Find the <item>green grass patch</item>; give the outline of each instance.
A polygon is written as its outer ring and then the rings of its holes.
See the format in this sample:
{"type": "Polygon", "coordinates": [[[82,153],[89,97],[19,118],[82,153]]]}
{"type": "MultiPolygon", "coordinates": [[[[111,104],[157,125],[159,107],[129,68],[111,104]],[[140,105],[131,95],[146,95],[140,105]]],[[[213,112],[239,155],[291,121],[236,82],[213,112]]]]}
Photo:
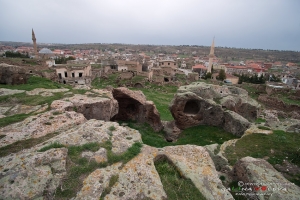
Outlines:
{"type": "Polygon", "coordinates": [[[71,86],[66,85],[51,81],[51,80],[45,78],[34,76],[30,76],[26,84],[16,85],[10,85],[0,84],[0,88],[14,89],[30,91],[36,88],[55,89],[67,88],[71,89],[71,86]]]}
{"type": "Polygon", "coordinates": [[[257,118],[255,121],[256,124],[262,123],[266,122],[266,120],[262,118],[257,118]]]}
{"type": "Polygon", "coordinates": [[[174,120],[173,119],[173,117],[169,109],[169,105],[174,97],[174,95],[176,92],[178,88],[175,86],[166,86],[162,87],[152,84],[153,85],[147,84],[151,88],[145,88],[133,89],[136,90],[141,90],[144,94],[145,95],[147,100],[153,101],[158,111],[159,111],[161,120],[168,121],[174,120]]]}
{"type": "Polygon", "coordinates": [[[266,130],[272,130],[268,127],[262,126],[258,126],[259,129],[266,130]]]}
{"type": "Polygon", "coordinates": [[[19,122],[23,120],[32,115],[33,114],[28,113],[30,114],[18,114],[10,116],[4,117],[5,118],[0,118],[0,127],[3,127],[13,123],[19,122]]]}
{"type": "Polygon", "coordinates": [[[203,146],[216,143],[221,144],[226,141],[233,139],[238,138],[238,137],[231,134],[218,127],[214,127],[210,126],[202,125],[197,126],[186,129],[182,132],[177,142],[166,142],[163,131],[158,132],[154,132],[154,130],[147,124],[142,124],[130,122],[126,122],[128,126],[139,131],[141,133],[143,142],[148,145],[155,147],[161,148],[165,146],[172,146],[179,145],[192,144],[200,146],[203,146]]]}
{"type": "Polygon", "coordinates": [[[109,75],[108,74],[108,78],[95,78],[92,82],[92,86],[95,88],[100,88],[98,89],[104,88],[108,86],[117,87],[117,82],[116,84],[117,77],[120,75],[117,73],[109,75]]]}
{"type": "Polygon", "coordinates": [[[3,157],[10,154],[11,153],[15,153],[24,149],[26,149],[30,148],[47,140],[57,135],[59,133],[55,132],[46,135],[42,137],[36,138],[32,138],[25,140],[18,141],[14,143],[0,148],[0,157],[3,157]]]}
{"type": "Polygon", "coordinates": [[[189,179],[184,179],[186,178],[180,176],[180,174],[176,169],[174,165],[173,165],[167,158],[163,157],[155,161],[155,166],[163,185],[163,187],[167,195],[168,199],[177,199],[202,200],[206,199],[194,185],[192,181],[189,179]]]}
{"type": "Polygon", "coordinates": [[[52,143],[44,147],[37,151],[40,152],[44,152],[50,149],[57,148],[61,148],[66,146],[64,145],[63,145],[57,142],[53,142],[55,143],[52,143]]]}
{"type": "Polygon", "coordinates": [[[295,165],[300,166],[300,149],[299,151],[300,138],[298,134],[285,132],[280,130],[274,130],[272,134],[268,135],[262,134],[253,134],[245,136],[240,139],[236,142],[235,146],[231,146],[227,147],[225,152],[225,156],[228,160],[230,165],[234,164],[240,159],[244,157],[249,156],[256,158],[261,158],[268,157],[268,162],[274,166],[277,164],[282,164],[283,160],[287,160],[295,165]]]}
{"type": "Polygon", "coordinates": [[[109,131],[115,131],[117,129],[113,126],[110,126],[109,129],[109,131]]]}
{"type": "Polygon", "coordinates": [[[31,95],[26,95],[26,93],[21,93],[12,95],[0,96],[0,103],[9,103],[13,104],[17,103],[22,104],[34,106],[37,105],[41,105],[46,103],[50,105],[54,100],[62,99],[64,97],[64,93],[60,92],[58,93],[53,93],[53,96],[49,96],[31,95]]]}

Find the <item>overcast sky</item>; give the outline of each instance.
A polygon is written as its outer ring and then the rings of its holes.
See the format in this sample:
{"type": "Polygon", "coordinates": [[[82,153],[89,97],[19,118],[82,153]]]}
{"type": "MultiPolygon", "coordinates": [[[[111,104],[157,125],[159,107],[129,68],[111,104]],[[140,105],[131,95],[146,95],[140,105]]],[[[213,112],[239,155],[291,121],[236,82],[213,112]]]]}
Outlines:
{"type": "Polygon", "coordinates": [[[265,49],[288,50],[300,51],[300,0],[171,0],[45,0],[0,0],[0,41],[10,41],[31,42],[31,27],[35,31],[37,42],[46,43],[115,43],[138,44],[195,45],[201,45],[210,46],[215,35],[215,46],[265,49]]]}

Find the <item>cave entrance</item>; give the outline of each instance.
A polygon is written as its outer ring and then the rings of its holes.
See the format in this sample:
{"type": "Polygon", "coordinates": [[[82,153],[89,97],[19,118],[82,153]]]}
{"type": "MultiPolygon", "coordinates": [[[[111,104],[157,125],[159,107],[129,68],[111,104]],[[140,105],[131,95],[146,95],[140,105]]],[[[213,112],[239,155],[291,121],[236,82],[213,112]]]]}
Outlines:
{"type": "Polygon", "coordinates": [[[188,100],[185,105],[184,109],[184,113],[189,114],[197,114],[200,110],[200,108],[198,102],[195,100],[188,100]]]}
{"type": "Polygon", "coordinates": [[[169,82],[169,79],[165,77],[164,80],[165,82],[169,82]]]}

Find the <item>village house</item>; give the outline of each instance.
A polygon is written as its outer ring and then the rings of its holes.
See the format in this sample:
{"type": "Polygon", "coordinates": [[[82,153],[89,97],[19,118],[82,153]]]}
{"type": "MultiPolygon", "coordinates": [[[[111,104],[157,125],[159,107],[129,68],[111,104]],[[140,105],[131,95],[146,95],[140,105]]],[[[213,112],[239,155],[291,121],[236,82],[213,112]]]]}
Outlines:
{"type": "Polygon", "coordinates": [[[168,67],[177,68],[177,63],[173,60],[160,60],[159,62],[159,66],[162,67],[168,67]]]}
{"type": "Polygon", "coordinates": [[[58,82],[66,84],[66,83],[71,84],[90,84],[91,82],[91,75],[92,77],[91,69],[91,65],[89,64],[59,64],[52,67],[56,70],[57,79],[58,77],[58,82]]]}

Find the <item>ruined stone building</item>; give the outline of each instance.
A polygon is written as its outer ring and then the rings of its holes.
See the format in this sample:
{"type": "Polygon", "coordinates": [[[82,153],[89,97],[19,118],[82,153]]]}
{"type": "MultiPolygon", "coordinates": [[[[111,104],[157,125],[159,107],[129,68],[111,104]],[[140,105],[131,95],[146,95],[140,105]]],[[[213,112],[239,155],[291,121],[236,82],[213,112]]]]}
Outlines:
{"type": "Polygon", "coordinates": [[[66,83],[71,84],[90,84],[92,80],[91,65],[89,64],[60,64],[53,67],[54,68],[55,68],[58,80],[58,82],[66,84],[66,83]]]}

